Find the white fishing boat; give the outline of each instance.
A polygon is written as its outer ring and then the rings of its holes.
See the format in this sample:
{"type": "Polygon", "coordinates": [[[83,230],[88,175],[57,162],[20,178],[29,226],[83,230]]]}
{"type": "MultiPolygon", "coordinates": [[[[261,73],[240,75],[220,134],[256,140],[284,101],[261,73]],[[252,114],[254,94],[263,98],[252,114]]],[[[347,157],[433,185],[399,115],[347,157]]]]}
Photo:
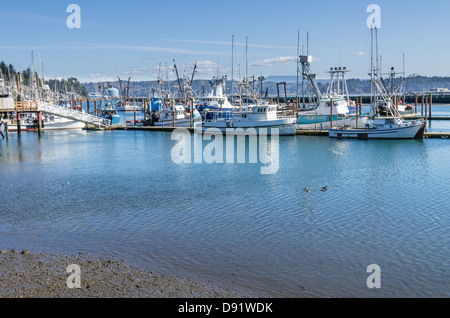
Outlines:
{"type": "Polygon", "coordinates": [[[142,111],[142,107],[136,104],[130,104],[129,102],[125,102],[119,101],[118,103],[117,101],[116,107],[117,111],[126,112],[138,112],[142,111]]]}
{"type": "Polygon", "coordinates": [[[201,114],[203,114],[209,111],[216,110],[231,111],[237,107],[231,104],[227,97],[224,93],[226,85],[226,77],[221,78],[214,78],[210,81],[211,89],[210,93],[200,97],[199,98],[196,104],[196,107],[201,114]]]}
{"type": "Polygon", "coordinates": [[[247,128],[255,128],[256,133],[259,134],[259,128],[266,128],[269,134],[271,133],[272,129],[278,129],[278,134],[282,136],[292,136],[296,134],[297,122],[295,116],[278,116],[277,111],[277,105],[272,105],[260,103],[252,107],[245,111],[211,111],[206,114],[206,118],[203,124],[202,130],[207,133],[209,128],[217,128],[224,133],[238,134],[248,134],[247,128]]]}
{"type": "MultiPolygon", "coordinates": [[[[166,127],[174,127],[172,126],[181,127],[190,127],[191,123],[191,117],[189,113],[187,113],[183,105],[178,104],[171,107],[162,109],[158,112],[154,112],[152,116],[153,120],[153,126],[166,127]]],[[[195,112],[193,118],[197,119],[201,115],[195,112]]]]}
{"type": "Polygon", "coordinates": [[[89,99],[97,100],[102,98],[102,95],[100,93],[96,92],[91,92],[93,93],[89,93],[89,99]]]}
{"type": "MultiPolygon", "coordinates": [[[[42,114],[42,130],[57,130],[76,129],[80,129],[85,128],[86,124],[82,122],[53,115],[47,114],[42,114]]],[[[36,114],[31,114],[22,113],[20,121],[21,131],[38,131],[38,122],[36,114]]],[[[17,120],[13,120],[8,126],[8,131],[18,131],[17,120]]]]}
{"type": "Polygon", "coordinates": [[[371,114],[369,121],[364,128],[356,129],[346,126],[329,129],[329,136],[332,138],[379,139],[423,139],[425,128],[425,123],[421,121],[405,121],[394,104],[393,100],[393,96],[389,95],[380,77],[380,73],[378,65],[378,54],[377,56],[377,66],[374,70],[372,57],[371,73],[370,71],[372,86],[372,98],[373,102],[371,114]]]}
{"type": "Polygon", "coordinates": [[[372,119],[369,124],[366,125],[366,128],[357,129],[347,128],[349,127],[334,128],[329,130],[329,136],[332,138],[337,138],[342,139],[346,138],[361,139],[423,139],[425,127],[423,122],[411,121],[413,122],[407,122],[397,117],[378,117],[372,119]]]}

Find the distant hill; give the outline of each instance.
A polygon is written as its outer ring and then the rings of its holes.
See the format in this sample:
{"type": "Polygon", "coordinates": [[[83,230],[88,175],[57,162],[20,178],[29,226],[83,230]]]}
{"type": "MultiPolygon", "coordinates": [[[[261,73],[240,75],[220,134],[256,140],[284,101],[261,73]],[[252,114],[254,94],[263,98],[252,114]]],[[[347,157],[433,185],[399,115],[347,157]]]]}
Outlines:
{"type": "MultiPolygon", "coordinates": [[[[415,76],[407,80],[406,85],[407,92],[414,93],[426,92],[435,89],[450,89],[450,77],[433,77],[415,76]]],[[[268,76],[263,83],[263,88],[264,94],[268,88],[269,96],[277,96],[277,87],[276,83],[286,82],[286,92],[288,96],[295,96],[297,93],[297,76],[268,76]]],[[[157,81],[136,81],[130,83],[130,91],[129,95],[132,97],[146,97],[151,95],[152,90],[158,86],[157,81]]],[[[360,95],[370,94],[371,88],[370,79],[348,79],[347,83],[349,94],[362,94],[360,95]]],[[[210,91],[211,87],[208,80],[194,80],[193,85],[193,90],[199,96],[210,91]]],[[[83,83],[89,93],[98,92],[98,87],[102,83],[89,83],[83,83]]],[[[166,90],[169,86],[171,90],[176,95],[178,83],[177,81],[170,81],[168,84],[164,83],[166,90]]],[[[327,91],[328,80],[316,80],[322,93],[327,91]]],[[[261,92],[260,82],[256,81],[253,85],[256,92],[261,92]]],[[[108,83],[112,86],[120,89],[119,81],[108,83]]],[[[231,81],[227,81],[227,93],[231,93],[231,81]]],[[[284,87],[280,86],[280,94],[284,96],[284,87]]],[[[400,83],[402,78],[396,78],[393,83],[400,83]]],[[[301,95],[301,79],[299,79],[300,86],[299,89],[299,95],[301,95]]],[[[388,79],[385,79],[387,88],[390,85],[388,79]]]]}

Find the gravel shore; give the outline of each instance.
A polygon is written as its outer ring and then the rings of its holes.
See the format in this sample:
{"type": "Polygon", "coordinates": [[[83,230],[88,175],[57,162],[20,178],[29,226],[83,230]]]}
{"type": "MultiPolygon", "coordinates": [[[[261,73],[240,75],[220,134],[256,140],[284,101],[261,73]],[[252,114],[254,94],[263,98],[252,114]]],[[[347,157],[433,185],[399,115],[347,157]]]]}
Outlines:
{"type": "Polygon", "coordinates": [[[43,253],[31,253],[27,251],[7,250],[9,251],[0,251],[0,298],[7,298],[234,298],[243,296],[229,290],[224,290],[206,283],[196,282],[187,279],[170,277],[155,274],[151,271],[144,271],[125,264],[119,260],[92,257],[82,254],[78,254],[73,256],[43,253]],[[78,265],[80,270],[80,288],[69,288],[70,283],[76,283],[76,279],[68,279],[74,273],[66,271],[70,264],[78,265]]]}

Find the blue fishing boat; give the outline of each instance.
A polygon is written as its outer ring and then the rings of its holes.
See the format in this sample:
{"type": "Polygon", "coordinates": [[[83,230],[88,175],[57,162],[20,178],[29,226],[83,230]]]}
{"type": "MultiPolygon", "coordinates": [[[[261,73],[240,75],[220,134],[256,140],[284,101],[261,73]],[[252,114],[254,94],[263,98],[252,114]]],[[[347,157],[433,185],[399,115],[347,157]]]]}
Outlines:
{"type": "Polygon", "coordinates": [[[117,111],[116,106],[115,106],[110,94],[110,91],[104,89],[104,93],[102,95],[102,99],[100,100],[100,104],[97,109],[97,116],[105,118],[111,121],[111,125],[121,124],[120,123],[120,117],[117,113],[117,111]],[[107,95],[105,91],[109,92],[107,93],[107,95]]]}
{"type": "Polygon", "coordinates": [[[331,81],[326,93],[322,94],[315,80],[316,75],[311,73],[310,65],[313,58],[309,55],[305,56],[301,55],[299,60],[302,65],[302,71],[303,79],[307,81],[311,86],[313,91],[313,97],[308,105],[305,104],[306,97],[304,93],[303,98],[304,104],[297,112],[298,129],[314,130],[319,129],[327,129],[335,125],[345,125],[356,128],[359,125],[365,125],[368,119],[367,117],[362,117],[356,118],[356,106],[355,102],[350,100],[347,87],[345,74],[350,71],[343,67],[332,67],[329,72],[331,75],[331,81]]]}

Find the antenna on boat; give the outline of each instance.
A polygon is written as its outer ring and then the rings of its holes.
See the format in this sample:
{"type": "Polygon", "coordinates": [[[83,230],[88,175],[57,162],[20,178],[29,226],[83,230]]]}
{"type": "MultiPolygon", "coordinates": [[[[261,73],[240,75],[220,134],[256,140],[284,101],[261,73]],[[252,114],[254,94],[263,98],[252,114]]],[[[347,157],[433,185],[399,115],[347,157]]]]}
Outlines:
{"type": "Polygon", "coordinates": [[[178,85],[180,97],[181,98],[184,100],[184,96],[180,80],[177,67],[176,64],[175,59],[173,59],[174,65],[174,69],[175,69],[178,82],[178,85]]]}
{"type": "Polygon", "coordinates": [[[371,59],[370,74],[369,74],[371,77],[371,104],[373,108],[373,71],[374,73],[373,66],[373,25],[371,28],[371,59]]]}
{"type": "Polygon", "coordinates": [[[380,68],[379,64],[379,60],[378,43],[378,32],[376,26],[375,28],[376,44],[376,68],[377,66],[376,72],[377,78],[378,80],[380,76],[379,72],[380,72],[379,66],[380,68]]]}
{"type": "Polygon", "coordinates": [[[232,66],[231,75],[232,79],[231,88],[231,95],[233,103],[234,101],[234,35],[232,35],[232,66]]]}
{"type": "Polygon", "coordinates": [[[245,81],[243,82],[247,83],[248,79],[248,37],[246,37],[246,72],[245,81]]]}
{"type": "MultiPolygon", "coordinates": [[[[405,64],[405,55],[403,52],[403,93],[405,96],[406,98],[406,81],[405,64]]],[[[405,97],[404,99],[406,99],[405,97]]]]}
{"type": "Polygon", "coordinates": [[[296,108],[299,103],[299,71],[300,55],[300,51],[299,53],[300,47],[300,31],[298,31],[297,46],[297,75],[296,82],[297,80],[296,87],[296,108]]]}
{"type": "Polygon", "coordinates": [[[307,54],[309,57],[309,32],[307,32],[307,54]]]}

